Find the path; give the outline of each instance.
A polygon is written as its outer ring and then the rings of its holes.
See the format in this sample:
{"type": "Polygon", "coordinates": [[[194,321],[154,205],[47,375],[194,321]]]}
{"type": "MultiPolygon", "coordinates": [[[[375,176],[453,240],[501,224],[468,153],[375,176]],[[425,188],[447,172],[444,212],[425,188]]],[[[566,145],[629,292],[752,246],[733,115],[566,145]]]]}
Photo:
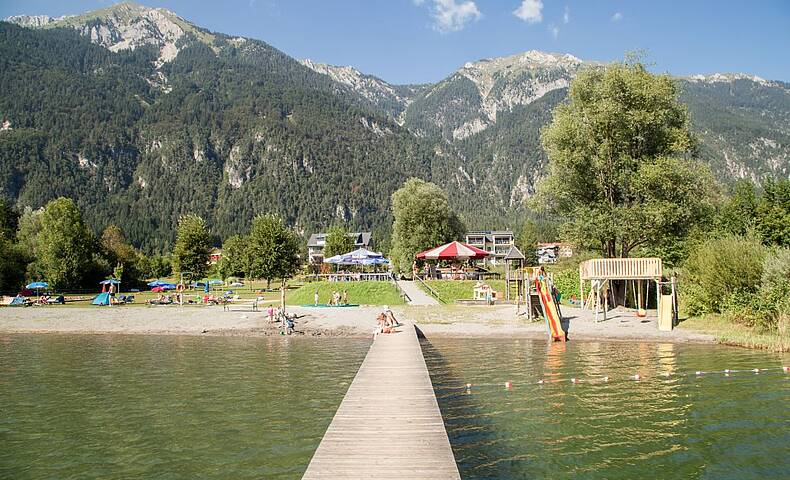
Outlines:
{"type": "Polygon", "coordinates": [[[411,305],[438,305],[439,303],[436,299],[427,293],[414,281],[398,280],[397,282],[400,287],[408,296],[411,299],[409,303],[411,305]]]}
{"type": "Polygon", "coordinates": [[[371,347],[305,472],[303,479],[448,479],[461,480],[454,458],[414,326],[405,325],[398,334],[380,334],[371,347]]]}

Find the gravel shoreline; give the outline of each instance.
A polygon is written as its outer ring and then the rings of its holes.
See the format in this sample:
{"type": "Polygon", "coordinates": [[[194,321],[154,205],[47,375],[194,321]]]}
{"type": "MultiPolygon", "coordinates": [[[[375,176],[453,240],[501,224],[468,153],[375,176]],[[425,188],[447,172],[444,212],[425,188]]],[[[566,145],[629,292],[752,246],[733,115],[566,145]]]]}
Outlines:
{"type": "MultiPolygon", "coordinates": [[[[0,334],[26,333],[45,334],[134,334],[160,335],[267,336],[280,335],[280,324],[268,322],[265,311],[253,312],[250,307],[235,306],[228,312],[217,306],[136,306],[78,308],[50,306],[18,308],[10,307],[0,309],[0,334]]],[[[427,337],[491,338],[546,338],[546,327],[542,321],[528,322],[525,317],[516,315],[515,306],[408,306],[392,307],[398,320],[415,323],[427,337]]],[[[571,339],[713,343],[714,336],[676,328],[673,332],[661,332],[657,329],[655,317],[639,318],[629,311],[610,311],[606,322],[595,323],[591,312],[575,308],[563,307],[563,315],[569,319],[571,339]]],[[[329,308],[289,307],[288,312],[298,314],[295,336],[318,337],[370,337],[376,325],[375,318],[381,307],[363,306],[358,308],[329,308]]]]}

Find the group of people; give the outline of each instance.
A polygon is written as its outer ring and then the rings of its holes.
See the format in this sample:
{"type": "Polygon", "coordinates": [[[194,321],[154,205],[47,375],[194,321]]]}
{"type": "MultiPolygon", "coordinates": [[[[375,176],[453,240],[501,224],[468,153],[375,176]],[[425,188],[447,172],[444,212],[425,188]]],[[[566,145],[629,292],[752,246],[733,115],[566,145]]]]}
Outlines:
{"type": "Polygon", "coordinates": [[[282,328],[280,333],[284,335],[289,335],[295,332],[295,319],[297,318],[296,314],[287,315],[282,307],[275,308],[271,303],[267,309],[268,318],[270,323],[280,322],[282,328]]]}
{"type": "Polygon", "coordinates": [[[47,293],[43,293],[39,298],[37,302],[39,305],[60,304],[65,304],[65,299],[63,295],[58,296],[53,298],[47,293]]]}
{"type": "MultiPolygon", "coordinates": [[[[329,300],[328,305],[331,306],[348,305],[348,291],[344,289],[342,293],[338,291],[333,291],[329,300]]],[[[315,289],[314,298],[314,305],[317,306],[319,305],[319,291],[315,289]]]]}
{"type": "Polygon", "coordinates": [[[402,325],[397,320],[389,306],[385,305],[381,313],[377,317],[377,325],[374,331],[374,337],[380,333],[394,333],[396,332],[395,328],[402,325]]]}

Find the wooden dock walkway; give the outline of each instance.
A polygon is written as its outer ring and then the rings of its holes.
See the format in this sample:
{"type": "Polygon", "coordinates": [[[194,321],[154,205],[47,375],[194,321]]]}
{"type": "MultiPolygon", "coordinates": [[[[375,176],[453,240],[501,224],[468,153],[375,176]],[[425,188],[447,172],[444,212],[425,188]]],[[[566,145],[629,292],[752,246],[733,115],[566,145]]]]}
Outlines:
{"type": "Polygon", "coordinates": [[[382,334],[375,340],[355,377],[304,474],[303,479],[461,479],[458,471],[414,326],[407,323],[397,334],[382,334]]]}

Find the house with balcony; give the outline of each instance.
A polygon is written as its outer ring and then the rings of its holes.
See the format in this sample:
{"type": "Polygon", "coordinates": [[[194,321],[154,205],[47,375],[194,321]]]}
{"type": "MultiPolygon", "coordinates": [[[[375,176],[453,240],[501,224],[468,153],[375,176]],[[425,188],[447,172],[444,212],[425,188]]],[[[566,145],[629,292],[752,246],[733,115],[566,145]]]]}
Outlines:
{"type": "MultiPolygon", "coordinates": [[[[323,263],[324,257],[324,246],[325,248],[327,233],[315,233],[310,236],[308,242],[308,260],[310,264],[318,264],[323,263]]],[[[347,234],[353,240],[355,247],[353,248],[365,248],[370,250],[372,247],[372,234],[369,232],[356,232],[347,234]]]]}
{"type": "Polygon", "coordinates": [[[465,236],[465,243],[484,250],[490,254],[484,263],[489,263],[494,265],[502,263],[510,248],[515,245],[515,238],[513,232],[509,230],[503,230],[499,231],[476,231],[468,232],[465,236]]]}

